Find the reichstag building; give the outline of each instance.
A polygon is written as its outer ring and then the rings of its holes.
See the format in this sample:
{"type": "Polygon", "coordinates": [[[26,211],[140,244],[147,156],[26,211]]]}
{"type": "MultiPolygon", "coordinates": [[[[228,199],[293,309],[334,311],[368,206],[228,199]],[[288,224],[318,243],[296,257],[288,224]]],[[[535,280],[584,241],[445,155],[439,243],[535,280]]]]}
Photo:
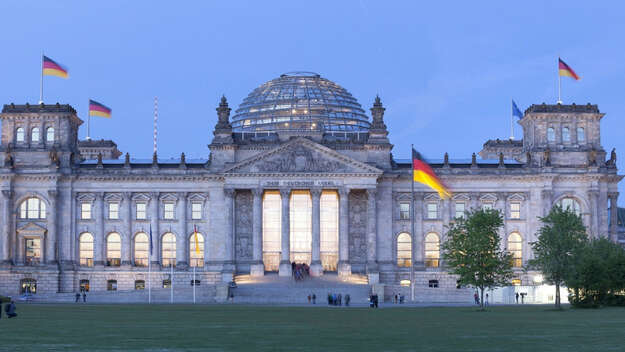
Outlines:
{"type": "Polygon", "coordinates": [[[469,159],[454,159],[441,152],[441,160],[430,160],[431,166],[454,195],[451,199],[440,199],[436,192],[420,184],[415,185],[415,207],[411,209],[411,160],[394,158],[385,120],[385,109],[380,98],[376,96],[368,113],[345,88],[313,72],[292,72],[269,81],[254,89],[232,114],[225,96],[218,104],[209,157],[204,160],[168,159],[135,159],[121,153],[113,141],[78,140],[78,131],[83,122],[70,105],[4,105],[1,115],[2,125],[0,160],[0,294],[71,292],[87,288],[92,291],[144,289],[150,261],[153,287],[162,287],[173,267],[175,280],[189,287],[193,267],[202,285],[229,282],[238,274],[290,276],[292,262],[309,264],[312,276],[364,277],[368,283],[398,286],[410,279],[410,265],[414,266],[414,284],[421,287],[435,283],[442,289],[456,289],[456,278],[446,273],[440,245],[445,241],[445,226],[473,207],[500,209],[506,222],[501,230],[502,244],[514,255],[515,284],[532,285],[535,279],[521,268],[532,255],[530,246],[540,225],[538,217],[545,215],[554,204],[568,206],[581,215],[591,237],[618,239],[616,213],[618,175],[615,152],[607,153],[600,141],[600,122],[604,115],[596,105],[531,105],[519,122],[523,129],[523,140],[490,140],[469,159]],[[415,233],[411,233],[411,211],[415,219],[415,233]],[[194,227],[199,234],[195,242],[194,227]]]}

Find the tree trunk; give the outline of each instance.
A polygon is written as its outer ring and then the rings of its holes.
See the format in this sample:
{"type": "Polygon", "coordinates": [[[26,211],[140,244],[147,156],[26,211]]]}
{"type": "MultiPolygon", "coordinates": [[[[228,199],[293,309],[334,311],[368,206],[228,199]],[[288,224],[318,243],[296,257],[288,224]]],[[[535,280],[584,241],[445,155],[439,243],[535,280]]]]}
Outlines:
{"type": "Polygon", "coordinates": [[[480,295],[481,293],[480,306],[481,310],[484,310],[484,287],[480,287],[480,295]]]}
{"type": "Polygon", "coordinates": [[[555,284],[556,290],[555,301],[555,305],[558,310],[559,309],[561,308],[560,301],[560,284],[561,283],[557,282],[555,284]]]}

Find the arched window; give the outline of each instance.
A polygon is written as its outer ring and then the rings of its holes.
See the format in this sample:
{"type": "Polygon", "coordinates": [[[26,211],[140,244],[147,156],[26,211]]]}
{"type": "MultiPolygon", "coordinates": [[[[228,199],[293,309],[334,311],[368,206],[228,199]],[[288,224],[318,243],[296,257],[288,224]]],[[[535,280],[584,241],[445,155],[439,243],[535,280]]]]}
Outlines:
{"type": "Polygon", "coordinates": [[[438,235],[435,233],[428,233],[425,238],[425,263],[426,267],[439,267],[440,251],[440,243],[438,235]]]}
{"type": "Polygon", "coordinates": [[[189,239],[190,259],[190,267],[204,267],[204,239],[203,234],[197,233],[191,235],[189,239]],[[197,243],[196,240],[196,235],[197,237],[197,243]]]}
{"type": "Polygon", "coordinates": [[[16,142],[24,142],[25,140],[24,128],[20,127],[16,129],[16,142]]]}
{"type": "Polygon", "coordinates": [[[176,236],[172,233],[165,233],[162,238],[162,266],[175,266],[176,262],[176,236]]]}
{"type": "Polygon", "coordinates": [[[55,138],[55,129],[52,127],[48,127],[46,130],[46,141],[49,143],[53,142],[55,138]]]}
{"type": "Polygon", "coordinates": [[[576,215],[580,216],[581,214],[581,209],[580,204],[576,199],[569,197],[565,197],[567,198],[563,198],[560,202],[560,206],[564,209],[562,210],[567,210],[573,211],[576,215]]]}
{"type": "Polygon", "coordinates": [[[555,140],[555,132],[554,128],[550,127],[547,130],[547,138],[548,142],[554,142],[555,140]]]}
{"type": "Polygon", "coordinates": [[[577,130],[577,139],[578,143],[582,143],[585,142],[585,131],[583,127],[578,127],[577,130]]]}
{"type": "Polygon", "coordinates": [[[522,267],[522,238],[518,232],[512,232],[508,238],[508,250],[512,255],[512,266],[516,268],[522,267]]]}
{"type": "Polygon", "coordinates": [[[149,242],[148,234],[142,232],[135,234],[134,243],[134,262],[135,266],[146,267],[148,266],[149,242]]]}
{"type": "Polygon", "coordinates": [[[117,233],[113,232],[108,235],[106,240],[107,258],[107,266],[120,266],[121,262],[121,236],[117,233]]]}
{"type": "Polygon", "coordinates": [[[31,197],[26,199],[21,203],[20,208],[20,218],[25,219],[46,219],[46,205],[43,201],[35,197],[31,197]]]}
{"type": "Polygon", "coordinates": [[[562,130],[562,138],[564,142],[569,142],[570,140],[570,131],[568,127],[563,127],[562,130]]]}
{"type": "Polygon", "coordinates": [[[33,127],[31,131],[31,141],[34,142],[39,142],[40,138],[40,129],[37,127],[33,127]]]}
{"type": "Polygon", "coordinates": [[[410,234],[406,233],[400,233],[397,238],[397,262],[399,267],[410,267],[412,254],[411,238],[410,234]]]}
{"type": "Polygon", "coordinates": [[[92,234],[88,233],[82,233],[79,238],[79,249],[80,265],[85,266],[92,267],[94,263],[93,264],[94,248],[94,238],[92,234]]]}

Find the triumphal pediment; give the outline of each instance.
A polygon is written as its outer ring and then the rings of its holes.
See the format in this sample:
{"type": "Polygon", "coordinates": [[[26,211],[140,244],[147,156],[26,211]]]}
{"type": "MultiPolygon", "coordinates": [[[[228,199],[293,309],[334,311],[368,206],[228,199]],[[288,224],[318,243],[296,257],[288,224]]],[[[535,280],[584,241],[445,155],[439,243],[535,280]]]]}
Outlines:
{"type": "Polygon", "coordinates": [[[242,161],[226,169],[224,173],[228,174],[255,173],[328,173],[353,174],[381,174],[382,170],[344,155],[331,149],[319,144],[305,138],[296,138],[274,149],[264,152],[242,161]]]}

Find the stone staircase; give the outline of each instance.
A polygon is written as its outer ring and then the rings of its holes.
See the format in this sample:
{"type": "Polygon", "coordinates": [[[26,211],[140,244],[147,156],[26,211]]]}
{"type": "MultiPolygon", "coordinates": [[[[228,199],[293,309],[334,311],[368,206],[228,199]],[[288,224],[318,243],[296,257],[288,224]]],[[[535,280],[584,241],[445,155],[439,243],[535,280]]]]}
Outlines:
{"type": "Polygon", "coordinates": [[[320,277],[310,277],[301,281],[296,281],[291,277],[280,277],[276,274],[267,274],[262,277],[251,277],[247,275],[239,275],[235,277],[237,287],[233,289],[234,297],[234,303],[251,304],[308,304],[307,296],[315,294],[317,298],[317,304],[327,305],[327,293],[341,294],[344,298],[349,293],[352,305],[367,305],[370,289],[366,276],[354,275],[347,277],[340,277],[335,274],[325,274],[320,277]]]}
{"type": "MultiPolygon", "coordinates": [[[[143,290],[113,291],[95,291],[87,293],[87,303],[148,303],[148,289],[143,290]]],[[[30,302],[37,303],[71,303],[75,302],[75,293],[53,293],[49,294],[39,294],[33,295],[30,302]]],[[[215,303],[219,301],[216,297],[218,289],[217,285],[207,285],[196,287],[196,303],[215,303]]],[[[191,287],[182,287],[176,288],[174,285],[173,300],[174,303],[193,303],[193,291],[191,287]]],[[[170,289],[158,288],[153,288],[151,294],[151,303],[170,303],[171,292],[170,289]]]]}

